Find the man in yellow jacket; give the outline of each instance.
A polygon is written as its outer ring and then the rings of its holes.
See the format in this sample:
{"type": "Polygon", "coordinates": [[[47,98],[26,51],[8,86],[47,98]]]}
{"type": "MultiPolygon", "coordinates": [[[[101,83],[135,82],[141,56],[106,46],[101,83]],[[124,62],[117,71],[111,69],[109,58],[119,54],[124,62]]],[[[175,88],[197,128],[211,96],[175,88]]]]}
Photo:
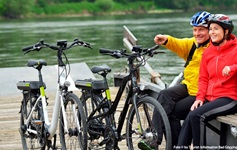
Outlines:
{"type": "MultiPolygon", "coordinates": [[[[169,118],[170,124],[171,125],[172,143],[173,149],[177,143],[179,134],[181,127],[180,120],[184,120],[189,112],[192,104],[195,100],[196,95],[198,90],[198,86],[199,68],[201,60],[202,54],[205,48],[209,46],[209,39],[207,19],[211,14],[205,11],[196,13],[190,20],[190,25],[193,26],[193,36],[195,37],[189,38],[176,38],[169,35],[163,35],[159,34],[155,36],[154,40],[157,45],[162,45],[168,49],[172,51],[185,60],[186,62],[183,74],[183,79],[181,83],[174,86],[161,91],[158,96],[158,100],[164,108],[169,118]]],[[[138,145],[142,149],[152,149],[157,146],[146,144],[143,140],[143,144],[138,145]]],[[[159,119],[159,115],[154,111],[153,121],[157,121],[156,125],[158,125],[157,128],[160,128],[159,119]]],[[[163,139],[159,136],[159,140],[163,139]]]]}

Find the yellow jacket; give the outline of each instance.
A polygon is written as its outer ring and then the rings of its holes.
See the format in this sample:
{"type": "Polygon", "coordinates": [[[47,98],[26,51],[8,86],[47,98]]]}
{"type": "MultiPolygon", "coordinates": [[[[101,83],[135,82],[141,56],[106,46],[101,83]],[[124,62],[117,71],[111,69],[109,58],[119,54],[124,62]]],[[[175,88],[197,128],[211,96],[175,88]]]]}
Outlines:
{"type": "Polygon", "coordinates": [[[196,96],[198,90],[198,86],[199,68],[202,54],[205,48],[207,48],[209,45],[209,41],[206,45],[198,47],[196,41],[194,37],[192,38],[181,38],[183,39],[175,38],[173,37],[168,35],[168,40],[166,44],[164,45],[163,46],[177,54],[180,57],[187,61],[188,56],[194,42],[196,45],[196,49],[193,55],[192,59],[189,63],[184,69],[184,78],[182,82],[183,84],[187,85],[187,87],[189,95],[196,96]]]}

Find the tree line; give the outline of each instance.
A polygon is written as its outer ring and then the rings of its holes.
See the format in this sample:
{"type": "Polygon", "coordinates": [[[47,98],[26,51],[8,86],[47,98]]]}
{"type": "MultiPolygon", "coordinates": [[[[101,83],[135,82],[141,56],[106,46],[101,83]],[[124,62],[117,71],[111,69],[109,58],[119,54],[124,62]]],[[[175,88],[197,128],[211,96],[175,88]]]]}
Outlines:
{"type": "Polygon", "coordinates": [[[97,15],[102,13],[106,13],[115,11],[120,11],[130,13],[143,12],[145,13],[150,10],[159,10],[166,9],[187,11],[191,11],[201,9],[206,9],[204,10],[213,9],[237,9],[237,0],[224,0],[226,1],[218,0],[0,0],[0,16],[4,18],[18,18],[31,17],[37,15],[43,15],[66,14],[80,14],[87,13],[93,15],[97,15]]]}

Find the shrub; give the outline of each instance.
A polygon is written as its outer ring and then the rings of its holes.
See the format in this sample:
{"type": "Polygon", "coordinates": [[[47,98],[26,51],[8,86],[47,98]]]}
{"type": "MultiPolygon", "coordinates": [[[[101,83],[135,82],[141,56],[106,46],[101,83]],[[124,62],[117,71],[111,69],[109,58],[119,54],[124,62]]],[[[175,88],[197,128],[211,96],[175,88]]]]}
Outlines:
{"type": "Polygon", "coordinates": [[[107,12],[111,10],[112,10],[114,4],[113,0],[96,0],[95,4],[96,4],[98,8],[102,10],[103,12],[107,12]]]}

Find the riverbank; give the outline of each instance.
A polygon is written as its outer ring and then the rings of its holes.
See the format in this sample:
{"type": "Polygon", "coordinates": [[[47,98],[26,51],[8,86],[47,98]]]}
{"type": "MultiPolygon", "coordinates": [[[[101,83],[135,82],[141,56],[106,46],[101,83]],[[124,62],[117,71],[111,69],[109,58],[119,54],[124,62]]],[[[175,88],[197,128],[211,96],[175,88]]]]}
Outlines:
{"type": "Polygon", "coordinates": [[[222,1],[213,3],[211,3],[208,1],[204,1],[201,3],[197,1],[193,1],[178,3],[175,1],[166,1],[168,2],[157,0],[156,1],[150,0],[145,1],[143,0],[134,1],[114,0],[84,0],[79,2],[75,2],[70,0],[59,1],[55,0],[49,1],[45,0],[35,1],[22,0],[20,1],[0,1],[0,10],[1,8],[0,16],[3,16],[5,18],[11,19],[30,18],[50,16],[66,15],[72,15],[76,14],[82,16],[86,16],[90,15],[92,16],[108,14],[119,14],[123,13],[128,14],[132,14],[149,13],[149,11],[161,11],[163,12],[167,10],[172,11],[179,10],[186,11],[184,12],[207,10],[207,11],[214,10],[236,10],[237,2],[229,2],[223,3],[222,1]]]}
{"type": "MultiPolygon", "coordinates": [[[[154,1],[144,1],[128,2],[124,2],[109,0],[100,0],[93,2],[89,1],[77,2],[53,2],[49,3],[43,0],[41,2],[37,2],[33,3],[33,2],[22,5],[22,2],[13,1],[2,4],[3,5],[9,5],[9,9],[7,9],[0,13],[0,16],[7,19],[15,19],[38,18],[61,17],[70,16],[70,17],[74,16],[78,17],[89,16],[94,16],[115,15],[138,14],[160,13],[173,12],[177,9],[172,9],[166,8],[156,4],[154,1]],[[10,7],[10,4],[19,5],[19,7],[10,7]]],[[[1,7],[1,1],[0,4],[1,7]]]]}
{"type": "MultiPolygon", "coordinates": [[[[122,15],[139,14],[157,14],[168,13],[172,13],[176,12],[179,13],[184,11],[180,10],[173,10],[167,9],[165,10],[149,10],[145,12],[135,12],[137,13],[131,12],[117,11],[105,13],[101,13],[96,15],[86,12],[82,13],[70,14],[60,14],[44,15],[45,14],[41,15],[34,15],[28,18],[57,18],[64,17],[62,18],[70,17],[68,18],[79,17],[85,17],[102,16],[117,16],[122,15]]],[[[4,19],[5,18],[0,18],[0,19],[4,19]]]]}

